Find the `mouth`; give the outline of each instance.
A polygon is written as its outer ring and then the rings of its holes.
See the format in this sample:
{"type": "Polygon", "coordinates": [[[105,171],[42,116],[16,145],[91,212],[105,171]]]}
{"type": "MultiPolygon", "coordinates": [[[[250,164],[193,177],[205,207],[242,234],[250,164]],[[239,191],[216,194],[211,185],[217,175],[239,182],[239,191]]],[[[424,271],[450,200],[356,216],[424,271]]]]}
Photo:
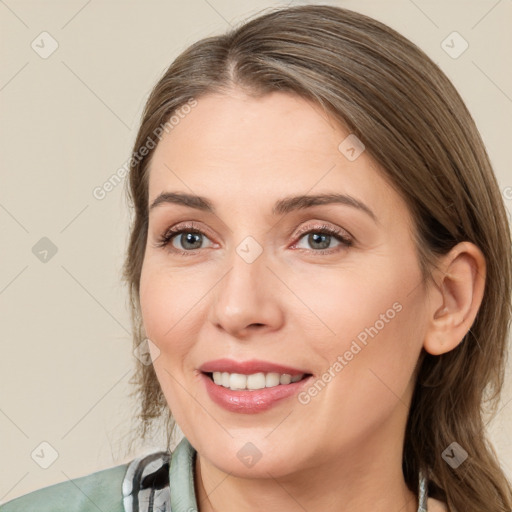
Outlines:
{"type": "Polygon", "coordinates": [[[296,373],[292,376],[291,374],[267,373],[240,374],[216,371],[212,372],[200,371],[199,375],[205,386],[205,390],[212,401],[229,412],[244,414],[255,414],[264,412],[294,397],[309,384],[314,376],[310,373],[296,373]]]}
{"type": "Polygon", "coordinates": [[[313,375],[310,373],[306,373],[293,375],[289,374],[281,374],[274,372],[267,372],[269,373],[260,372],[252,374],[246,374],[222,372],[200,372],[217,385],[234,391],[238,390],[253,391],[260,390],[266,388],[272,388],[291,384],[305,380],[313,375]]]}

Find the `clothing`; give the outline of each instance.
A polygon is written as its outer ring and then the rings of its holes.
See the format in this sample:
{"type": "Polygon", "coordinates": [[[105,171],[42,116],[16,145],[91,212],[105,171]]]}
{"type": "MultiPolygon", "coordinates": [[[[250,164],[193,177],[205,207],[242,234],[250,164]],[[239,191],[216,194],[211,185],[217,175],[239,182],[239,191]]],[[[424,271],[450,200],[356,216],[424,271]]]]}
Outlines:
{"type": "MultiPolygon", "coordinates": [[[[198,512],[194,484],[196,450],[191,446],[187,438],[183,438],[172,453],[160,451],[135,459],[129,463],[93,473],[89,475],[52,485],[32,492],[1,505],[0,512],[98,512],[98,510],[105,512],[198,512]]],[[[427,481],[420,472],[419,479],[419,505],[418,512],[427,512],[427,481]]]]}

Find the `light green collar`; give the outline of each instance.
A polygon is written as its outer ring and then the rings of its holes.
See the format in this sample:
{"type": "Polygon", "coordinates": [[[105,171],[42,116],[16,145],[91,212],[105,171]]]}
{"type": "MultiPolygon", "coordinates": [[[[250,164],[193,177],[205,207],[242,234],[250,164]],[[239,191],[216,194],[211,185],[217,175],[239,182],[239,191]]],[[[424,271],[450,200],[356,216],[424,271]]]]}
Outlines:
{"type": "Polygon", "coordinates": [[[171,508],[172,512],[190,512],[198,510],[197,505],[194,486],[194,474],[196,450],[192,446],[186,437],[183,438],[172,453],[169,475],[171,503],[171,508]]]}

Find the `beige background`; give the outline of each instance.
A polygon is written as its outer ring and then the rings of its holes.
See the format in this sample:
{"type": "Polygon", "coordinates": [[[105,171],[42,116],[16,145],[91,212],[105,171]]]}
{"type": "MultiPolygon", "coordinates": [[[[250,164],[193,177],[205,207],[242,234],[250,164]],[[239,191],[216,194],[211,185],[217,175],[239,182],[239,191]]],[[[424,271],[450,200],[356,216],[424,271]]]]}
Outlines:
{"type": "MultiPolygon", "coordinates": [[[[125,462],[149,449],[161,446],[162,438],[157,436],[153,443],[124,454],[123,445],[134,406],[128,397],[133,362],[126,294],[120,282],[120,269],[127,238],[127,215],[122,186],[118,186],[101,201],[92,196],[93,189],[103,184],[129,157],[142,108],[152,86],[173,58],[196,39],[223,31],[255,12],[283,2],[239,0],[142,1],[86,0],[39,2],[0,0],[1,67],[0,72],[1,131],[0,248],[1,380],[0,413],[0,503],[32,490],[125,462]],[[43,236],[48,237],[58,250],[43,263],[31,250],[43,236]],[[37,37],[45,30],[58,42],[58,49],[46,59],[31,48],[32,41],[47,50],[51,48],[48,36],[37,37]],[[59,457],[45,470],[30,457],[34,450],[48,464],[52,451],[41,442],[48,442],[59,457]]],[[[447,1],[407,0],[381,1],[351,1],[324,2],[361,11],[386,23],[417,43],[451,78],[474,115],[490,154],[509,211],[512,205],[512,174],[510,167],[510,135],[512,131],[512,77],[510,61],[512,4],[511,0],[447,1]],[[447,55],[440,43],[455,30],[469,43],[469,47],[457,60],[447,55]]],[[[497,419],[490,425],[490,435],[506,472],[512,478],[512,389],[509,376],[497,419]]]]}

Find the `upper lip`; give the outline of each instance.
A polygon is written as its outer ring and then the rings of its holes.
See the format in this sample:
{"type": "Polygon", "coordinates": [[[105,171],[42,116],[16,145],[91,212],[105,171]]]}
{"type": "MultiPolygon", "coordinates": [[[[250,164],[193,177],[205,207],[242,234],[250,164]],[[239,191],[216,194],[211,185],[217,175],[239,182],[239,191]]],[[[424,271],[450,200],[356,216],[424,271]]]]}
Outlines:
{"type": "Polygon", "coordinates": [[[244,374],[247,375],[261,372],[266,373],[274,372],[281,374],[289,374],[292,376],[296,375],[309,374],[307,371],[280,364],[254,359],[246,361],[237,361],[227,358],[223,358],[206,362],[199,367],[199,370],[206,373],[213,372],[223,372],[244,374]]]}

